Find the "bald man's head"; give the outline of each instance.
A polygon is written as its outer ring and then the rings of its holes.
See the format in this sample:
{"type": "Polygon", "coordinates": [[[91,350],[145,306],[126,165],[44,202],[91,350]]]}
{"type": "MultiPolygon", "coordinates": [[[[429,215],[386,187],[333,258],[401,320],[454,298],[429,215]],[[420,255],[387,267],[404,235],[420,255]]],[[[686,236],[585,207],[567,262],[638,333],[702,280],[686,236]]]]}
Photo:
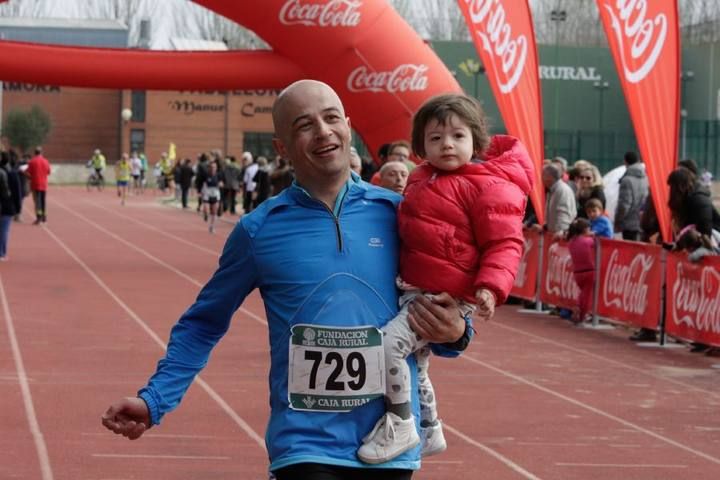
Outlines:
{"type": "Polygon", "coordinates": [[[294,82],[283,90],[278,96],[273,104],[272,113],[273,124],[276,136],[281,137],[286,133],[287,127],[292,125],[297,119],[287,117],[294,117],[293,112],[288,112],[288,105],[295,105],[297,99],[310,96],[325,95],[334,100],[341,115],[345,116],[344,108],[340,99],[336,92],[327,84],[320,81],[307,79],[294,82]]]}

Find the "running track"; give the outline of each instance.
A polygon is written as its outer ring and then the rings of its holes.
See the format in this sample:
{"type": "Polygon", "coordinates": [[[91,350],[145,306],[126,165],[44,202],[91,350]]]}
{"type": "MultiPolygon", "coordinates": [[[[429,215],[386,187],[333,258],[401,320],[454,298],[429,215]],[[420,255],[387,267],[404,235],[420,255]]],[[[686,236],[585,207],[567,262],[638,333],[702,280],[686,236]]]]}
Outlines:
{"type": "MultiPolygon", "coordinates": [[[[0,267],[0,479],[97,480],[265,479],[267,462],[262,439],[268,411],[266,378],[268,367],[267,333],[261,299],[254,293],[235,315],[234,325],[214,353],[209,364],[178,409],[139,440],[132,443],[101,428],[100,415],[119,396],[131,395],[144,383],[162,353],[169,329],[211,274],[231,223],[220,222],[217,235],[210,236],[198,215],[161,205],[156,196],[132,197],[122,208],[112,189],[92,194],[76,188],[52,188],[49,194],[49,223],[42,227],[30,225],[30,217],[12,225],[9,260],[0,267]]],[[[720,479],[720,383],[719,360],[691,354],[682,348],[641,348],[626,340],[628,331],[577,329],[555,317],[519,314],[514,306],[505,306],[492,322],[477,325],[478,335],[465,355],[459,360],[434,359],[431,370],[449,445],[448,452],[425,461],[417,480],[474,479],[506,480],[514,479],[720,479]]]]}

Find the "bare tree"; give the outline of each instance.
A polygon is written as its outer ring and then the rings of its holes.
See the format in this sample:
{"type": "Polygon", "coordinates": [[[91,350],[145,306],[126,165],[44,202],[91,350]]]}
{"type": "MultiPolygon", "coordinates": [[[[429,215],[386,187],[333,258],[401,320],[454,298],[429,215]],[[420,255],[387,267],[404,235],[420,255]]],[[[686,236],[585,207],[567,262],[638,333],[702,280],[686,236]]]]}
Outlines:
{"type": "Polygon", "coordinates": [[[470,39],[470,35],[462,13],[455,0],[390,0],[391,4],[400,15],[423,37],[432,40],[451,40],[466,41],[470,39]]]}
{"type": "Polygon", "coordinates": [[[92,0],[82,0],[79,6],[80,11],[88,18],[107,19],[118,20],[128,27],[128,40],[129,46],[137,46],[139,42],[140,32],[140,20],[151,18],[157,11],[158,3],[153,1],[143,0],[106,0],[102,1],[92,0]]]}
{"type": "Polygon", "coordinates": [[[235,22],[202,7],[197,5],[192,5],[192,8],[176,13],[173,23],[176,32],[182,32],[186,35],[191,32],[199,38],[206,40],[222,41],[231,49],[269,49],[268,45],[253,32],[235,22]]]}

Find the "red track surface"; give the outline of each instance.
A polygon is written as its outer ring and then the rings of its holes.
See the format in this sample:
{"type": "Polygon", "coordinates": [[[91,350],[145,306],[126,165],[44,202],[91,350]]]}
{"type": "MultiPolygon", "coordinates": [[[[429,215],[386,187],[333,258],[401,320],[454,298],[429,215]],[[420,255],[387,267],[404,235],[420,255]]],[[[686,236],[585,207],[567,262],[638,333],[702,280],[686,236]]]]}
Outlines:
{"type": "MultiPolygon", "coordinates": [[[[267,460],[262,441],[267,414],[268,346],[262,301],[254,293],[237,313],[233,325],[179,409],[134,443],[103,430],[99,416],[116,397],[134,394],[155,367],[170,328],[210,275],[231,225],[222,221],[213,237],[197,215],[162,206],[152,194],[131,198],[123,208],[112,190],[89,193],[79,189],[53,188],[49,193],[49,223],[43,227],[32,226],[26,214],[24,224],[12,224],[9,262],[0,264],[0,478],[96,480],[266,479],[267,460]]],[[[640,348],[626,340],[628,331],[577,329],[555,317],[521,314],[508,305],[489,323],[477,325],[478,334],[468,352],[459,360],[434,359],[431,369],[449,445],[448,452],[425,461],[417,480],[472,479],[720,479],[720,369],[713,368],[720,360],[688,353],[684,348],[640,348]]]]}

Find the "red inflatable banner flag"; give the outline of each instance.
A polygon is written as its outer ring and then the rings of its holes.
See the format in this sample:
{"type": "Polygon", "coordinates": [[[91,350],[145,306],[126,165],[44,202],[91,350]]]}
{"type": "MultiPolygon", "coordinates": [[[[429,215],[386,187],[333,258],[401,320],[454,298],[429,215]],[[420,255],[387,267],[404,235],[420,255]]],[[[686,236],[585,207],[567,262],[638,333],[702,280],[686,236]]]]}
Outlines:
{"type": "Polygon", "coordinates": [[[531,199],[539,223],[543,225],[545,208],[543,185],[541,179],[541,174],[544,157],[543,127],[537,50],[531,13],[527,0],[457,0],[470,31],[473,42],[485,68],[487,76],[509,134],[518,137],[526,146],[536,167],[536,174],[531,199]]]}
{"type": "Polygon", "coordinates": [[[642,159],[645,163],[651,191],[663,238],[667,241],[671,240],[670,214],[667,205],[668,196],[667,177],[677,163],[679,114],[679,26],[676,0],[596,0],[633,123],[642,159]]]}
{"type": "Polygon", "coordinates": [[[666,317],[665,328],[667,333],[676,337],[715,346],[720,346],[720,257],[714,256],[705,257],[701,263],[692,263],[688,261],[686,253],[675,253],[668,254],[667,265],[667,274],[666,317]]]}
{"type": "Polygon", "coordinates": [[[461,88],[448,69],[431,49],[385,0],[248,0],[235,2],[224,0],[194,0],[200,4],[254,31],[272,47],[272,51],[174,52],[69,47],[0,41],[0,70],[6,81],[89,87],[178,90],[281,88],[300,78],[314,78],[330,84],[340,96],[354,127],[374,154],[383,143],[410,138],[411,116],[428,97],[446,92],[461,92],[461,88]]]}

